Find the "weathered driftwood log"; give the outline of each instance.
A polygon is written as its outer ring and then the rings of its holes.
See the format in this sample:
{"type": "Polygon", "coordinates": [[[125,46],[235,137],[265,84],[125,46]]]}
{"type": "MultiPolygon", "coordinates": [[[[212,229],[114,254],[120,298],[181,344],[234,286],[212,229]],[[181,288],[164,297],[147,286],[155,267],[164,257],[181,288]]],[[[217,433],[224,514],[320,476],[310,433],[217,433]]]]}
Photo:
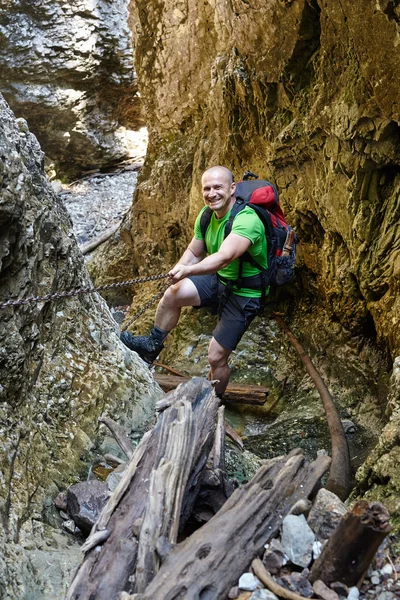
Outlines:
{"type": "Polygon", "coordinates": [[[225,600],[231,586],[237,582],[238,574],[242,573],[261,552],[265,543],[277,535],[283,518],[295,502],[312,494],[330,463],[329,457],[322,456],[309,465],[299,450],[293,452],[287,457],[279,457],[265,462],[251,481],[235,491],[220,510],[212,519],[183,542],[170,551],[157,574],[143,593],[132,596],[137,600],[172,600],[178,598],[189,600],[225,600]]]}
{"type": "Polygon", "coordinates": [[[176,542],[180,524],[191,511],[200,485],[199,481],[214,441],[214,434],[219,402],[209,382],[195,377],[170,394],[156,425],[152,431],[147,432],[136,450],[120,483],[104,509],[84,546],[86,556],[72,583],[66,600],[88,600],[92,598],[107,600],[118,598],[120,591],[133,591],[132,579],[140,591],[145,588],[158,569],[163,549],[176,542]]]}
{"type": "MultiPolygon", "coordinates": [[[[264,405],[267,400],[269,392],[268,388],[261,386],[236,384],[232,383],[228,385],[222,400],[227,404],[236,403],[256,405],[264,405]]],[[[175,389],[177,385],[181,384],[183,380],[188,380],[188,377],[182,377],[179,375],[165,375],[156,373],[154,377],[157,382],[165,392],[175,389]]]]}
{"type": "Polygon", "coordinates": [[[361,581],[373,558],[379,546],[391,530],[388,513],[383,505],[379,503],[369,504],[365,501],[359,501],[354,506],[352,510],[345,515],[329,539],[320,556],[313,565],[309,578],[311,582],[321,579],[326,585],[335,581],[339,581],[349,586],[357,585],[361,581]]]}
{"type": "Polygon", "coordinates": [[[225,454],[224,450],[225,442],[224,406],[219,408],[217,425],[213,449],[209,456],[206,467],[203,471],[200,480],[201,487],[197,496],[195,504],[192,513],[196,520],[203,523],[206,522],[216,514],[234,491],[233,485],[228,479],[225,469],[225,454]]]}
{"type": "Polygon", "coordinates": [[[341,500],[345,500],[348,496],[352,487],[352,477],[349,448],[344,430],[340,418],[338,411],[330,394],[324,382],[302,346],[281,317],[276,314],[275,318],[278,324],[287,335],[292,344],[298,353],[315,385],[322,400],[331,436],[332,454],[332,462],[328,479],[325,488],[337,495],[341,500]]]}

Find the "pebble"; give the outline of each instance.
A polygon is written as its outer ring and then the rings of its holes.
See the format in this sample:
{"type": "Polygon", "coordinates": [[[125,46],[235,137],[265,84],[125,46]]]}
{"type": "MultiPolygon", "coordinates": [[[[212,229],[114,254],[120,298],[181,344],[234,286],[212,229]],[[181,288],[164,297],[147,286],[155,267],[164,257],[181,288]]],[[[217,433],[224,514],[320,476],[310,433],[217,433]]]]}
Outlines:
{"type": "Polygon", "coordinates": [[[372,576],[370,580],[373,585],[379,585],[380,581],[380,578],[378,576],[374,575],[375,576],[372,576]]]}
{"type": "Polygon", "coordinates": [[[354,586],[349,588],[349,593],[347,597],[347,600],[359,600],[360,593],[358,588],[354,586]]]}
{"type": "Polygon", "coordinates": [[[74,534],[75,530],[75,522],[71,519],[63,521],[63,526],[66,531],[72,534],[74,534]]]}
{"type": "Polygon", "coordinates": [[[380,570],[380,574],[385,575],[387,574],[390,575],[393,573],[393,568],[391,564],[387,564],[380,570]]]}
{"type": "Polygon", "coordinates": [[[318,580],[313,583],[313,589],[316,595],[320,598],[324,600],[339,600],[339,595],[333,590],[327,587],[323,581],[319,580],[318,580]]]}
{"type": "Polygon", "coordinates": [[[257,589],[257,590],[253,592],[249,600],[279,600],[277,596],[272,592],[268,590],[264,589],[257,589]]]}
{"type": "Polygon", "coordinates": [[[261,582],[251,573],[248,572],[243,574],[240,578],[238,583],[238,587],[242,590],[249,591],[255,591],[257,588],[262,586],[261,582]]]}

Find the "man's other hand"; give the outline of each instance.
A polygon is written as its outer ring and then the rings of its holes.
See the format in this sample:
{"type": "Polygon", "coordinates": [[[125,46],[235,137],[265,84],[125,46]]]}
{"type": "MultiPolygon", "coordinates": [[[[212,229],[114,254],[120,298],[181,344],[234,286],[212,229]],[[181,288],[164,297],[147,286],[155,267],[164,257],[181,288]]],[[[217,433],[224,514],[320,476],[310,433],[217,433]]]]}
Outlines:
{"type": "Polygon", "coordinates": [[[169,282],[172,284],[176,283],[183,279],[189,275],[190,267],[190,266],[185,265],[178,263],[171,270],[168,274],[169,278],[169,282]]]}

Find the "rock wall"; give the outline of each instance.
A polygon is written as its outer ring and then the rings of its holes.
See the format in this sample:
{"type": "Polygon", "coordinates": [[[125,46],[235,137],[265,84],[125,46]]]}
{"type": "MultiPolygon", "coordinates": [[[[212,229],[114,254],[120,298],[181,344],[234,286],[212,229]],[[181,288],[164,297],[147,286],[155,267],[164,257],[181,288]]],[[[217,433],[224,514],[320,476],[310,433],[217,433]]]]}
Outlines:
{"type": "MultiPolygon", "coordinates": [[[[44,496],[54,496],[72,482],[87,476],[87,460],[98,426],[97,418],[104,411],[123,422],[129,431],[140,428],[151,416],[154,403],[161,392],[141,360],[119,342],[118,327],[111,317],[107,306],[99,295],[91,294],[49,302],[42,301],[19,306],[0,309],[0,465],[0,514],[2,529],[9,537],[9,543],[25,540],[32,549],[41,522],[44,496]]],[[[71,222],[63,205],[53,192],[43,173],[43,155],[36,139],[29,131],[24,120],[16,120],[0,95],[0,303],[12,298],[44,295],[50,292],[61,292],[91,284],[71,228],[71,222]]],[[[8,566],[0,559],[0,593],[2,597],[23,598],[24,581],[8,544],[6,550],[11,562],[8,566]],[[2,595],[8,583],[8,596],[2,595]]]]}
{"type": "Polygon", "coordinates": [[[0,90],[17,116],[26,119],[32,132],[37,136],[46,155],[56,161],[65,170],[71,172],[107,165],[127,156],[131,142],[125,128],[137,129],[144,124],[140,114],[140,100],[137,93],[137,81],[133,61],[132,37],[127,22],[127,0],[81,0],[72,3],[65,0],[0,0],[0,90]]]}
{"type": "Polygon", "coordinates": [[[130,4],[136,50],[136,63],[149,131],[149,149],[130,217],[114,240],[100,253],[92,272],[98,277],[107,262],[113,272],[128,276],[136,268],[158,270],[174,262],[191,236],[191,226],[202,203],[200,192],[201,171],[212,164],[227,164],[239,179],[247,168],[276,182],[289,220],[295,227],[301,240],[300,255],[304,285],[325,304],[332,314],[351,330],[375,332],[395,357],[400,351],[399,287],[400,255],[399,196],[400,186],[400,74],[398,53],[400,13],[397,3],[389,0],[331,1],[282,0],[245,2],[219,0],[172,2],[137,0],[130,4]]]}

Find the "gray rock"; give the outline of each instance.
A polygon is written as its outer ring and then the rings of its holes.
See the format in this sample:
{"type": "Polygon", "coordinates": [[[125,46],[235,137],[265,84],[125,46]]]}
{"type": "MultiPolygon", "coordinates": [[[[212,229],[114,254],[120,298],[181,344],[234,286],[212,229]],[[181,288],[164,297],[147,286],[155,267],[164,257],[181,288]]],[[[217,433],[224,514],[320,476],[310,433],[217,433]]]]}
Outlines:
{"type": "Polygon", "coordinates": [[[349,592],[347,598],[347,600],[359,600],[360,594],[360,592],[358,588],[354,586],[349,588],[349,592]]]}
{"type": "Polygon", "coordinates": [[[257,589],[251,595],[249,600],[279,600],[277,596],[272,592],[270,590],[264,589],[257,589]]]}
{"type": "Polygon", "coordinates": [[[290,574],[284,575],[277,580],[283,587],[300,595],[306,598],[311,598],[314,593],[311,583],[308,581],[307,577],[309,573],[307,569],[301,573],[294,571],[290,574]]]}
{"type": "Polygon", "coordinates": [[[377,596],[377,600],[393,600],[395,599],[395,595],[392,592],[388,591],[381,591],[377,596]]]}
{"type": "Polygon", "coordinates": [[[253,591],[262,586],[261,582],[251,573],[248,572],[243,574],[240,578],[238,583],[238,587],[242,590],[247,591],[253,591]]]}
{"type": "Polygon", "coordinates": [[[278,573],[282,566],[286,563],[286,559],[284,550],[282,544],[278,540],[274,538],[269,545],[264,554],[263,559],[263,563],[266,568],[270,573],[274,574],[278,573]]]}
{"type": "Polygon", "coordinates": [[[76,526],[74,520],[70,519],[68,520],[63,521],[63,526],[65,530],[69,533],[73,534],[75,532],[76,526]]]}
{"type": "Polygon", "coordinates": [[[307,522],[317,537],[318,541],[323,541],[329,538],[332,533],[335,529],[342,518],[348,511],[348,510],[344,503],[334,494],[326,489],[321,488],[318,493],[308,516],[307,522]]]}
{"type": "Polygon", "coordinates": [[[120,482],[126,470],[127,466],[125,463],[121,465],[120,465],[113,471],[108,475],[106,482],[108,490],[112,492],[114,491],[120,482]]]}
{"type": "Polygon", "coordinates": [[[371,583],[374,585],[379,585],[380,583],[380,577],[376,575],[373,575],[371,578],[371,583]]]}
{"type": "Polygon", "coordinates": [[[319,580],[318,580],[313,583],[313,589],[316,595],[324,600],[339,600],[339,596],[334,590],[327,587],[323,581],[319,580]]]}
{"type": "Polygon", "coordinates": [[[310,563],[312,558],[312,549],[315,538],[314,534],[308,525],[304,515],[287,515],[282,522],[282,545],[285,553],[293,564],[303,567],[307,567],[310,563]]]}
{"type": "Polygon", "coordinates": [[[83,482],[70,486],[67,491],[67,505],[68,511],[77,526],[85,533],[89,533],[96,520],[97,520],[102,509],[106,503],[109,497],[107,483],[95,480],[83,482]]]}

